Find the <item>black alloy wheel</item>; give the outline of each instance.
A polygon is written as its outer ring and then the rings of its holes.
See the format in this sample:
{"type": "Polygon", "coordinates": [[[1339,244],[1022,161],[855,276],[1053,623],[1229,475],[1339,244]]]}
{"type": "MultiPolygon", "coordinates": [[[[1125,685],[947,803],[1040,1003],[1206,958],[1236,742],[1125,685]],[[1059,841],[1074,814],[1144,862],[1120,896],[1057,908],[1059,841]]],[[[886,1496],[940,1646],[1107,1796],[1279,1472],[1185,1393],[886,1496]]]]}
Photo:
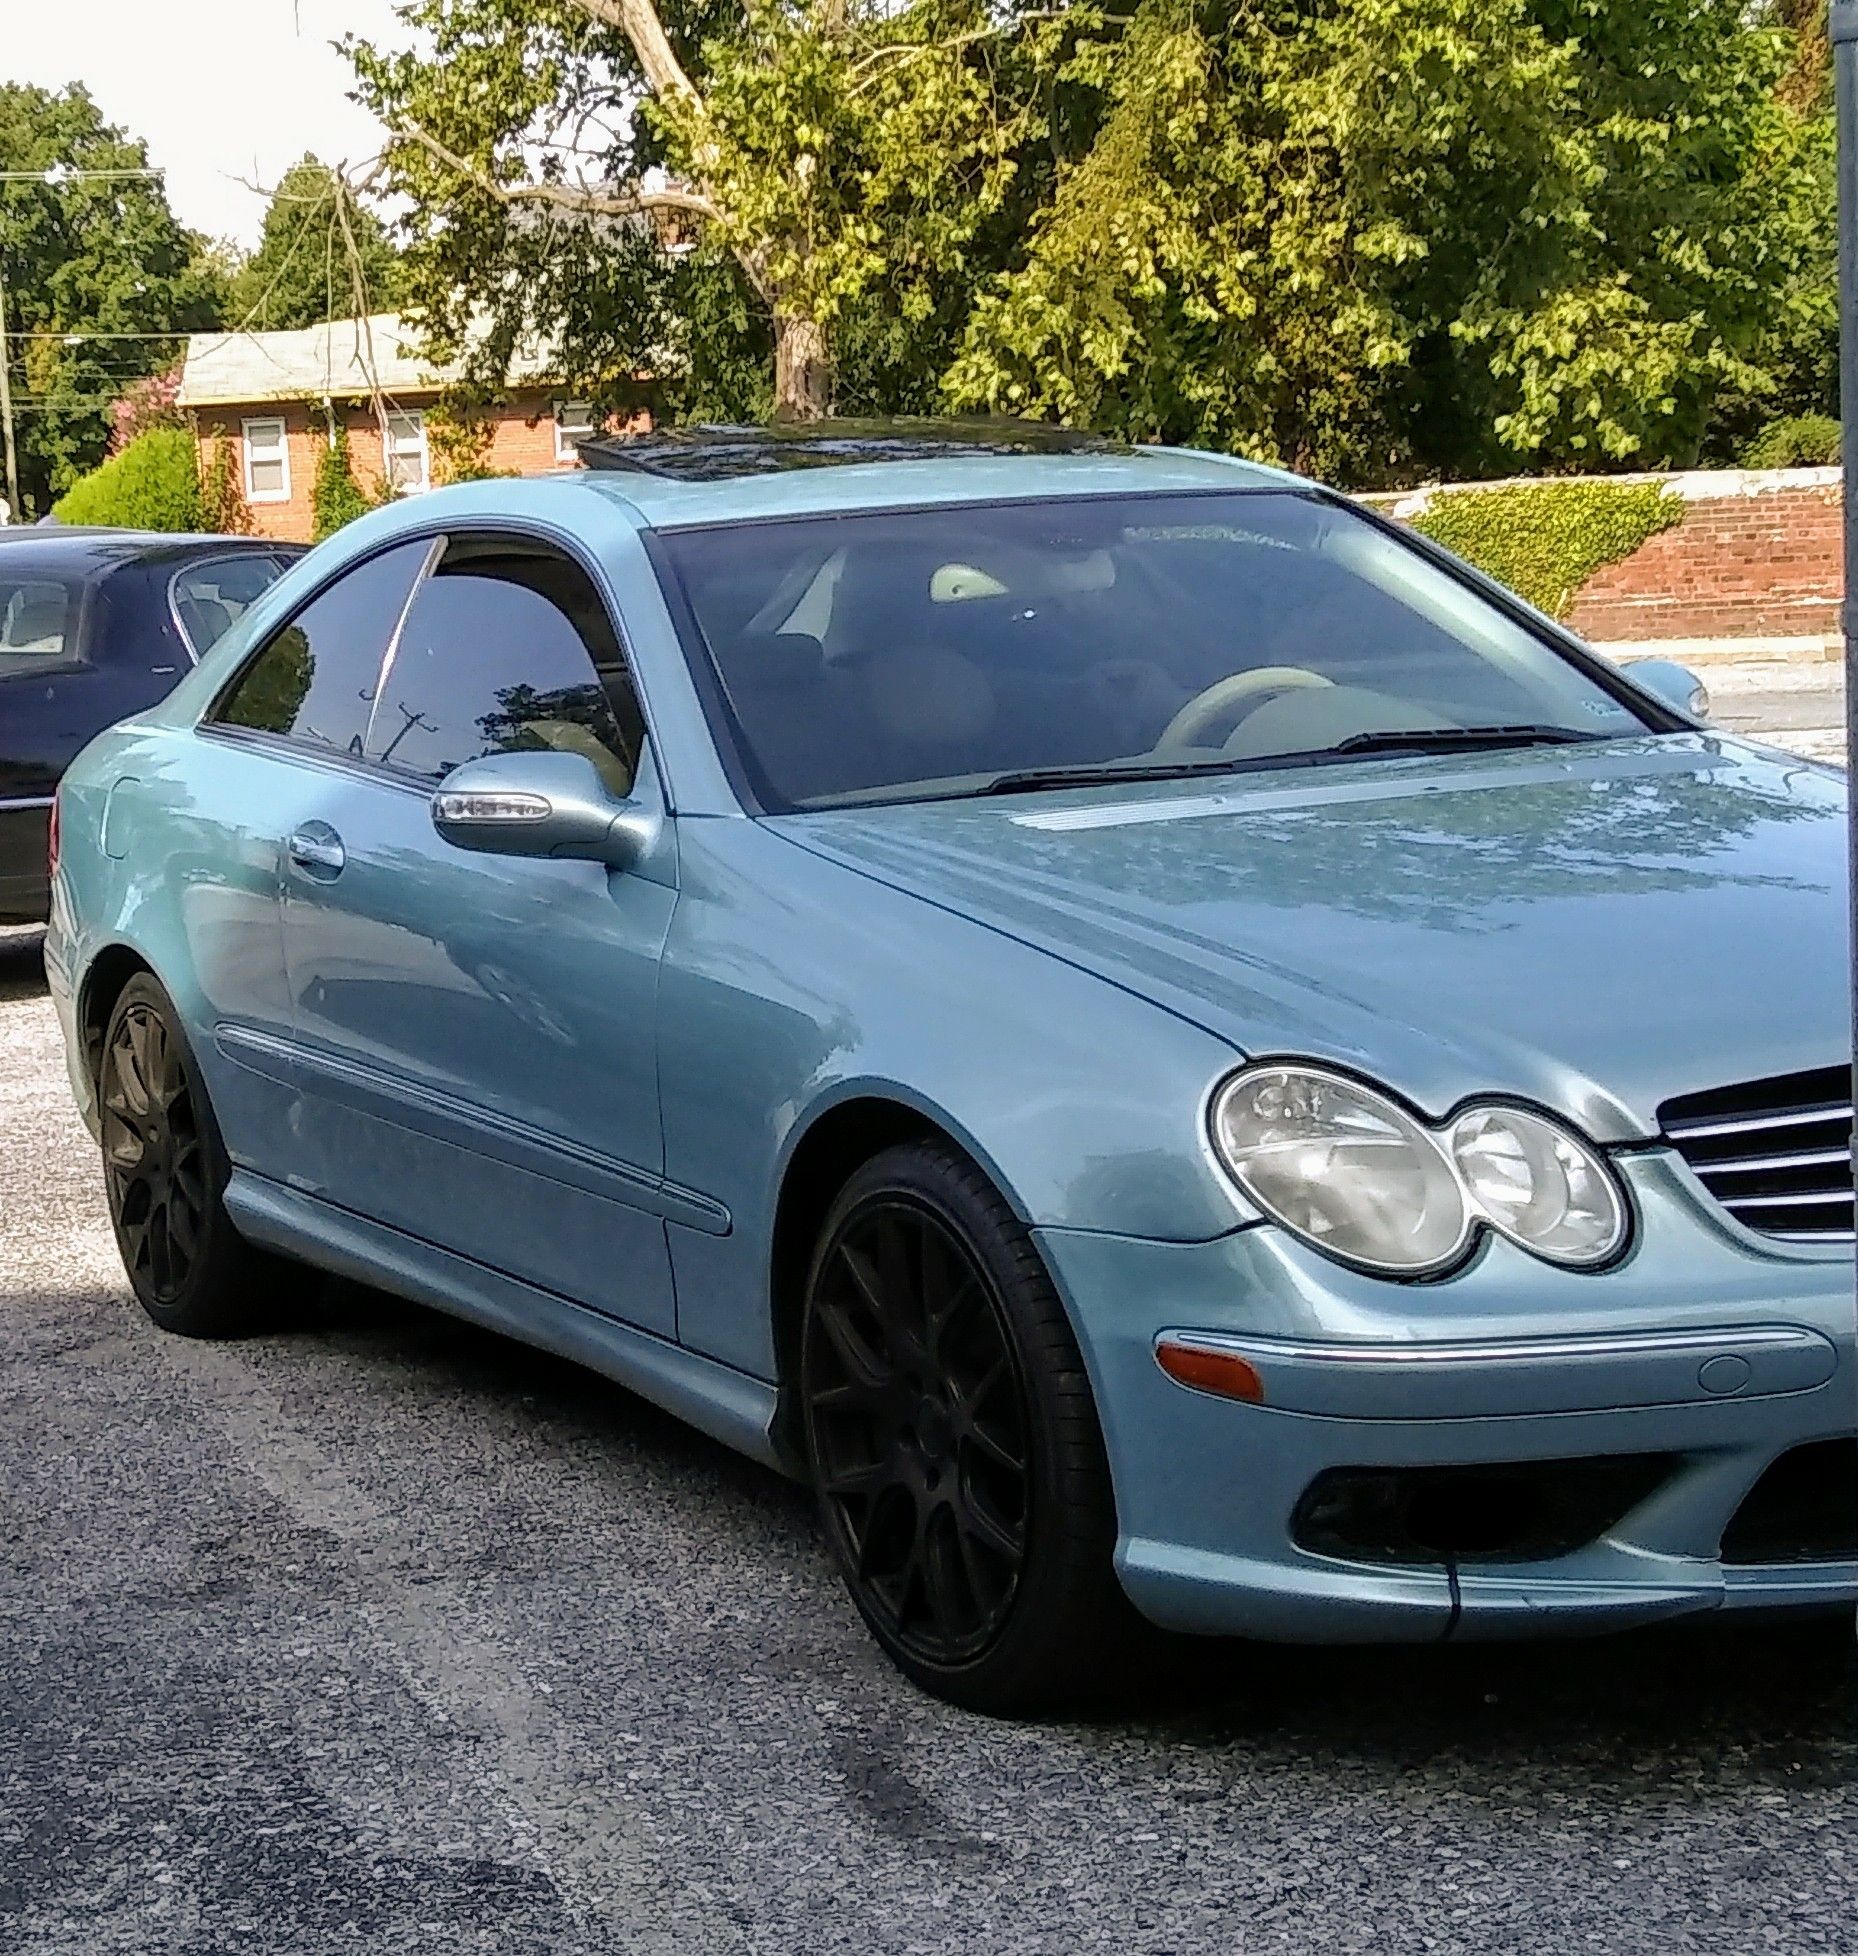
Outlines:
{"type": "Polygon", "coordinates": [[[172,1003],[153,977],[141,972],[127,982],[110,1012],[99,1055],[97,1085],[103,1169],[110,1216],[130,1286],[152,1321],[165,1330],[199,1338],[243,1335],[277,1320],[317,1278],[303,1266],[256,1248],[239,1236],[222,1202],[231,1169],[210,1104],[172,1003]]]}
{"type": "Polygon", "coordinates": [[[946,1145],[927,1141],[889,1149],[854,1175],[827,1220],[810,1271],[799,1349],[799,1404],[810,1471],[835,1557],[861,1615],[897,1664],[923,1687],[976,1710],[1039,1711],[1093,1692],[1137,1622],[1113,1575],[1114,1507],[1092,1397],[1064,1311],[1026,1231],[978,1167],[946,1145]]]}
{"type": "Polygon", "coordinates": [[[806,1372],[807,1406],[819,1479],[842,1549],[885,1627],[906,1649],[937,1665],[960,1663],[982,1652],[1003,1627],[1018,1586],[1027,1546],[1030,1449],[1024,1389],[996,1298],[973,1258],[935,1214],[904,1201],[877,1199],[863,1206],[836,1236],[816,1280],[806,1372]]]}
{"type": "Polygon", "coordinates": [[[102,1143],[110,1206],[125,1267],[138,1294],[170,1306],[184,1291],[202,1245],[209,1194],[205,1146],[189,1086],[163,1017],[150,1000],[137,999],[116,1013],[104,1055],[101,1082],[102,1143]]]}

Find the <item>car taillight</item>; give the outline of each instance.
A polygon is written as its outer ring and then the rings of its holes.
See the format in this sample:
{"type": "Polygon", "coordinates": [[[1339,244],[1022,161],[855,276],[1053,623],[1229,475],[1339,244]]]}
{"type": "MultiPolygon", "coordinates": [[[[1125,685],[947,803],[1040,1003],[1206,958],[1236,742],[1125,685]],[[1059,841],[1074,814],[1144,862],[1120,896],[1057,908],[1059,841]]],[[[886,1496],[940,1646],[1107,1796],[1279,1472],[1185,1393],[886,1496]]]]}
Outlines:
{"type": "Polygon", "coordinates": [[[47,850],[48,880],[55,878],[58,866],[60,837],[60,815],[58,798],[54,795],[50,808],[47,833],[47,850]]]}

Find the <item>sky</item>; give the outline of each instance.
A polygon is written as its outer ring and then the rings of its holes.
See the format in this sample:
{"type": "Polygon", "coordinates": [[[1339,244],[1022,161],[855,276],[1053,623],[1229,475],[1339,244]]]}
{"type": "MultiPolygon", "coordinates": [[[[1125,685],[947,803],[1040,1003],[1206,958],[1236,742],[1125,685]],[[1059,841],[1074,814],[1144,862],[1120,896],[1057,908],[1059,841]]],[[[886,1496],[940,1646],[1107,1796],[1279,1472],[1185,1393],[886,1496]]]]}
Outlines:
{"type": "Polygon", "coordinates": [[[329,43],[347,31],[390,44],[405,40],[388,0],[63,0],[0,0],[0,79],[55,88],[83,81],[107,118],[147,142],[151,162],[164,168],[169,203],[183,222],[207,235],[256,244],[266,200],[245,183],[272,184],[307,149],[330,161],[360,162],[378,151],[379,124],[346,97],[353,71],[329,43]]]}

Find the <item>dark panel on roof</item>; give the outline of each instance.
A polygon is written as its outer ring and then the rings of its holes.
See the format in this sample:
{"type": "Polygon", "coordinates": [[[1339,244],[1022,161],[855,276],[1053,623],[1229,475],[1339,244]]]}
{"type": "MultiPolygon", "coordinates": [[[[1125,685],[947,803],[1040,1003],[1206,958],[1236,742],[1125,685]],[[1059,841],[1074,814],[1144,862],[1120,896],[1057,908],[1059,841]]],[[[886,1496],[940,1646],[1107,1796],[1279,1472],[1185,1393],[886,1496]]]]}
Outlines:
{"type": "Polygon", "coordinates": [[[1126,452],[1125,445],[1106,438],[1041,423],[1004,419],[926,419],[828,420],[813,423],[769,426],[705,424],[639,436],[591,437],[577,444],[582,460],[592,469],[638,471],[677,480],[707,482],[828,466],[942,459],[960,455],[1001,456],[1126,452]]]}

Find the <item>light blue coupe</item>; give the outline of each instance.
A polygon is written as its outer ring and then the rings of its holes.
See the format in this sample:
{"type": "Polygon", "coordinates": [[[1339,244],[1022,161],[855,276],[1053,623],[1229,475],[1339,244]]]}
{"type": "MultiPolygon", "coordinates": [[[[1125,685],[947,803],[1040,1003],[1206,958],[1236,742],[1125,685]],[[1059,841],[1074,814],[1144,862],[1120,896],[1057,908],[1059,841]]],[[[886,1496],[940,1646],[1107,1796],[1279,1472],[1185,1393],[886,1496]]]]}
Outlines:
{"type": "Polygon", "coordinates": [[[61,786],[48,969],[132,1288],[158,1326],[200,1336],[257,1328],[296,1265],[345,1273],[575,1357],[812,1486],[857,1608],[906,1673],[957,1702],[1006,1711],[1067,1699],[1122,1663],[1143,1625],[1281,1639],[1398,1640],[1605,1629],[1712,1611],[1846,1605],[1858,1598],[1858,1475],[1843,777],[1707,730],[1675,668],[1623,675],[1455,560],[1305,481],[1222,458],[983,430],[830,428],[808,435],[711,430],[592,448],[588,473],[443,490],[368,516],[287,572],[167,700],[90,745],[61,786]]]}

